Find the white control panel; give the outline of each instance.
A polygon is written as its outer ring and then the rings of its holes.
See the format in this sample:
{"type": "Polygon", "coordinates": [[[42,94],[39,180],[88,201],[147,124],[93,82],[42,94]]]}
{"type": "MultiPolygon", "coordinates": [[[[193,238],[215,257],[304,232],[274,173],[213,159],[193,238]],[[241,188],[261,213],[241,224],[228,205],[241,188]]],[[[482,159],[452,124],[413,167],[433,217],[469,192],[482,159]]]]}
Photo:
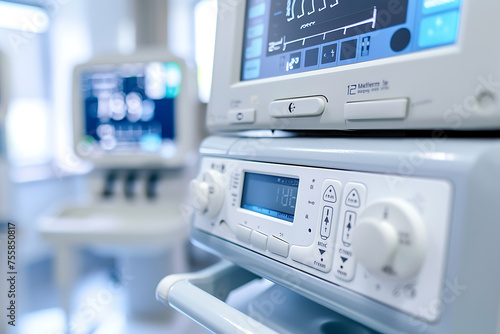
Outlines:
{"type": "MultiPolygon", "coordinates": [[[[262,255],[262,261],[278,261],[407,313],[418,314],[418,310],[440,296],[442,291],[450,216],[451,187],[449,181],[329,169],[204,157],[198,178],[190,183],[194,209],[194,227],[262,255]]],[[[428,321],[435,321],[440,315],[435,312],[422,315],[428,321]]]]}

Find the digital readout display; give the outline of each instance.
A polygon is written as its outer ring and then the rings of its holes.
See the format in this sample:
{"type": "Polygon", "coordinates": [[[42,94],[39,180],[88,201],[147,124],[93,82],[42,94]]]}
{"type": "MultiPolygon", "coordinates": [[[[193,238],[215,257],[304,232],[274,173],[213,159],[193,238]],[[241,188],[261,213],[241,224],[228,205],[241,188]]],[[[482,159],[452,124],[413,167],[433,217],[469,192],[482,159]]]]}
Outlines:
{"type": "Polygon", "coordinates": [[[272,217],[284,220],[289,222],[293,222],[296,205],[297,195],[298,191],[299,179],[286,177],[252,173],[246,172],[245,176],[241,204],[241,208],[272,217]]]}

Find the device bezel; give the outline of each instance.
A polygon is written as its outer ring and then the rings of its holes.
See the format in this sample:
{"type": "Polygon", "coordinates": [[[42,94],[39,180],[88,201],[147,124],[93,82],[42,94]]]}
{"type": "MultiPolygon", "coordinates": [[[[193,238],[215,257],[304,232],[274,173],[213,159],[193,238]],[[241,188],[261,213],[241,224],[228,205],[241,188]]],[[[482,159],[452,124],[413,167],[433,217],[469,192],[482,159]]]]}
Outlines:
{"type": "Polygon", "coordinates": [[[239,0],[219,7],[213,81],[213,88],[207,114],[207,127],[213,131],[236,131],[249,129],[316,130],[377,129],[448,129],[453,130],[494,129],[500,127],[500,111],[497,104],[500,88],[498,84],[486,84],[500,73],[500,66],[495,55],[500,54],[500,47],[489,44],[496,38],[492,27],[485,31],[483,22],[493,18],[493,13],[500,11],[500,4],[481,0],[475,1],[462,0],[460,28],[456,44],[375,60],[271,78],[240,81],[245,19],[245,1],[239,0]],[[386,100],[407,97],[410,101],[406,119],[372,119],[351,121],[344,118],[344,103],[353,102],[386,100]],[[319,95],[326,97],[328,103],[322,115],[315,117],[274,118],[269,115],[268,108],[270,103],[275,100],[319,95]],[[362,96],[351,96],[346,93],[349,85],[366,82],[381,82],[383,79],[389,83],[390,89],[362,96]],[[231,110],[250,110],[255,110],[255,123],[233,123],[227,113],[231,110]],[[492,105],[484,106],[477,100],[485,93],[490,93],[495,100],[492,105]],[[450,84],[461,82],[450,90],[450,84]]]}

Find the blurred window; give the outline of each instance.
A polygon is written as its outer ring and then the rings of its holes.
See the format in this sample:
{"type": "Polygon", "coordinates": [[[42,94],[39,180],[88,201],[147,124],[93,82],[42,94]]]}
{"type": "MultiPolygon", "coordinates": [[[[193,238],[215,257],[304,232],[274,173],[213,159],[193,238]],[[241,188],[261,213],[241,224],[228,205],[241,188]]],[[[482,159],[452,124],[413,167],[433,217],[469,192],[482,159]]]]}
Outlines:
{"type": "Polygon", "coordinates": [[[5,103],[7,112],[5,123],[7,136],[7,155],[10,163],[16,166],[24,166],[38,164],[45,164],[51,161],[53,157],[53,153],[51,149],[52,139],[49,128],[50,107],[48,103],[50,91],[47,84],[50,73],[44,63],[48,53],[48,45],[47,32],[50,27],[51,19],[48,11],[41,7],[20,3],[15,3],[7,1],[0,1],[0,48],[5,54],[8,65],[8,70],[1,74],[9,88],[10,95],[5,103]]]}
{"type": "Polygon", "coordinates": [[[217,14],[217,0],[201,0],[195,7],[195,56],[198,72],[199,96],[202,102],[207,103],[210,97],[213,63],[214,54],[215,38],[217,14]]]}

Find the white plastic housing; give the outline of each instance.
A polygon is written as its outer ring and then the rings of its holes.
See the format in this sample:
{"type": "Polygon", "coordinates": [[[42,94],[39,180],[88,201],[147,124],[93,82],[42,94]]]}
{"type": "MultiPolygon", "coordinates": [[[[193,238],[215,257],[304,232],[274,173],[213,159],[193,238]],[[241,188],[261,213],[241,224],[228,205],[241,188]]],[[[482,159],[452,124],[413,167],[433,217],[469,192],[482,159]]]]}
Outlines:
{"type": "MultiPolygon", "coordinates": [[[[269,258],[371,298],[407,313],[414,313],[440,295],[446,255],[446,245],[452,187],[447,181],[405,176],[394,189],[384,175],[341,170],[208,157],[204,157],[201,162],[200,176],[196,182],[207,183],[209,188],[216,184],[212,175],[225,181],[216,183],[223,186],[224,195],[207,200],[207,205],[194,215],[194,227],[259,254],[264,258],[269,258]],[[246,172],[299,179],[294,218],[292,222],[248,210],[241,207],[246,172]],[[350,236],[349,230],[360,224],[369,225],[366,221],[370,218],[378,219],[379,203],[389,207],[389,228],[393,231],[392,250],[394,256],[379,263],[393,266],[398,273],[394,275],[384,274],[383,268],[372,268],[368,262],[357,261],[354,242],[364,242],[350,236]],[[403,233],[408,226],[418,228],[418,235],[414,237],[417,251],[396,249],[399,236],[397,230],[403,233]],[[420,195],[427,199],[418,212],[410,204],[420,195]],[[396,295],[393,291],[405,286],[417,293],[408,296],[396,295]],[[218,201],[221,197],[223,201],[221,209],[218,201]],[[408,218],[410,222],[402,221],[401,217],[408,218]],[[417,275],[413,275],[417,269],[421,269],[417,275]],[[426,245],[424,241],[428,239],[432,240],[426,245]]],[[[432,321],[436,319],[437,313],[426,319],[432,321]]],[[[363,253],[374,250],[361,248],[363,253]]],[[[260,192],[260,196],[268,195],[260,192]]]]}
{"type": "Polygon", "coordinates": [[[498,254],[500,179],[500,139],[402,138],[398,140],[377,138],[250,138],[213,136],[205,140],[200,149],[202,159],[201,170],[222,169],[215,162],[225,161],[226,197],[219,215],[213,218],[194,214],[191,235],[196,244],[257,274],[280,284],[312,300],[379,332],[388,334],[497,333],[499,328],[500,292],[500,265],[486,254],[498,254]],[[355,257],[353,250],[354,239],[349,229],[362,219],[372,205],[395,198],[399,207],[403,201],[420,218],[425,228],[425,250],[420,268],[407,278],[389,278],[373,273],[355,257]],[[292,223],[240,208],[241,178],[231,178],[231,170],[241,170],[300,178],[295,219],[292,223]],[[331,226],[332,217],[336,227],[331,226]],[[267,235],[267,243],[262,242],[267,235]]]}
{"type": "Polygon", "coordinates": [[[496,43],[499,24],[496,14],[500,12],[500,2],[488,0],[462,0],[461,7],[460,29],[456,43],[452,45],[370,61],[272,78],[240,81],[242,59],[246,0],[234,0],[227,3],[223,2],[219,7],[214,67],[213,88],[208,110],[207,121],[208,128],[213,131],[233,131],[247,129],[323,129],[327,130],[362,129],[445,129],[455,130],[476,129],[500,129],[500,85],[498,81],[500,74],[500,44],[496,43]],[[324,112],[319,115],[308,117],[275,118],[270,114],[269,107],[274,100],[295,99],[311,96],[323,96],[328,101],[324,112]],[[368,94],[350,94],[349,88],[365,83],[378,83],[387,82],[389,90],[372,91],[368,94]],[[372,119],[357,119],[359,112],[351,119],[345,115],[354,102],[367,102],[362,107],[371,111],[372,119]],[[240,110],[254,113],[254,121],[238,122],[231,116],[240,110]],[[408,106],[389,113],[394,101],[408,101],[408,106]]]}

